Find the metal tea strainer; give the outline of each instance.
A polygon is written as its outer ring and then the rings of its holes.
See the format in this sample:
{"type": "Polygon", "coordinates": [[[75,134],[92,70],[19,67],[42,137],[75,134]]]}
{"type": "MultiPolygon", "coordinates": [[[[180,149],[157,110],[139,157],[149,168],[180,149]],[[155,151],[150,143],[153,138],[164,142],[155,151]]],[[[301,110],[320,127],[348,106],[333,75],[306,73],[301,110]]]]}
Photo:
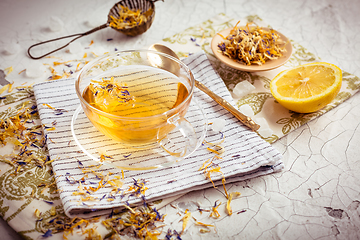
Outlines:
{"type": "Polygon", "coordinates": [[[90,34],[97,31],[105,28],[110,27],[126,35],[131,36],[136,36],[141,34],[147,31],[151,25],[154,19],[155,11],[155,7],[154,2],[159,0],[122,0],[114,5],[110,10],[108,15],[108,19],[106,23],[88,31],[83,33],[74,34],[53,39],[34,44],[28,48],[28,55],[33,59],[39,59],[49,55],[68,46],[72,42],[82,37],[90,34]],[[110,24],[113,20],[112,18],[118,19],[120,17],[119,13],[121,9],[121,6],[133,10],[139,10],[144,13],[149,10],[151,11],[149,16],[147,16],[146,20],[135,26],[128,28],[123,28],[119,29],[112,26],[110,24]],[[33,47],[67,38],[71,37],[75,37],[65,45],[43,55],[35,57],[29,52],[33,47]]]}

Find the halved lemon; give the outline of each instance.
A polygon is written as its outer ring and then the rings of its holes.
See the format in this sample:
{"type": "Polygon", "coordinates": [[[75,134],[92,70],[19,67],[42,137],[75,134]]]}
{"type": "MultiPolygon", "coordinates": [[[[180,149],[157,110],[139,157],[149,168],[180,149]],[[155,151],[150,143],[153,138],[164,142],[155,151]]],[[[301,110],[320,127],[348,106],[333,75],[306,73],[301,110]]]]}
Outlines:
{"type": "Polygon", "coordinates": [[[273,96],[281,105],[290,110],[301,113],[307,113],[314,112],[324,107],[332,101],[336,97],[340,90],[342,82],[342,72],[340,68],[332,64],[324,62],[317,62],[313,63],[305,64],[294,68],[283,71],[276,76],[270,83],[270,89],[273,96]]]}

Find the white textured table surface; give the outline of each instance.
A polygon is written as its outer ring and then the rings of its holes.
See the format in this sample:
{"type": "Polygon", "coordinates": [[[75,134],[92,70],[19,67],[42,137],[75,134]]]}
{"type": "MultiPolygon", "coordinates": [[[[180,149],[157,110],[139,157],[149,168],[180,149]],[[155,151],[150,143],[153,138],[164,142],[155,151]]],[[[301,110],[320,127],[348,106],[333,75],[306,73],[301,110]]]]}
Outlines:
{"type": "MultiPolygon", "coordinates": [[[[282,172],[242,182],[227,185],[228,190],[241,192],[241,197],[234,199],[232,203],[234,214],[227,217],[223,205],[220,209],[222,218],[209,220],[208,215],[194,212],[193,216],[202,222],[213,222],[216,226],[216,231],[204,234],[199,233],[199,228],[190,222],[183,235],[183,239],[241,239],[360,239],[360,94],[354,96],[328,113],[296,130],[272,145],[284,155],[285,168],[282,172]]],[[[332,63],[352,74],[360,77],[360,0],[288,1],[260,1],[224,0],[220,1],[192,0],[166,0],[156,3],[156,16],[152,27],[143,35],[133,38],[127,38],[109,28],[95,33],[82,40],[87,43],[93,39],[97,45],[102,39],[104,49],[116,48],[121,49],[139,48],[144,47],[208,19],[222,12],[231,17],[240,19],[248,15],[257,15],[285,35],[299,43],[324,61],[332,63]],[[105,40],[113,37],[113,41],[105,40]]],[[[87,21],[102,24],[106,22],[108,11],[116,1],[91,0],[64,1],[34,0],[1,0],[0,5],[0,70],[12,66],[15,72],[19,72],[27,67],[33,61],[26,54],[27,47],[36,42],[51,38],[90,30],[87,21]],[[64,23],[63,31],[51,33],[47,30],[49,19],[52,15],[60,18],[64,23]],[[14,55],[4,55],[3,47],[9,46],[12,41],[21,45],[20,52],[14,55]]],[[[197,205],[210,207],[217,199],[224,199],[223,188],[211,188],[190,193],[174,201],[172,205],[181,208],[197,205]]],[[[165,222],[177,229],[181,229],[180,217],[175,208],[168,206],[160,211],[167,214],[165,222]]],[[[19,239],[17,235],[3,221],[0,230],[2,239],[19,239]]],[[[15,81],[15,85],[33,81],[19,75],[10,79],[15,81]]],[[[60,52],[58,56],[65,56],[66,52],[60,52]]]]}

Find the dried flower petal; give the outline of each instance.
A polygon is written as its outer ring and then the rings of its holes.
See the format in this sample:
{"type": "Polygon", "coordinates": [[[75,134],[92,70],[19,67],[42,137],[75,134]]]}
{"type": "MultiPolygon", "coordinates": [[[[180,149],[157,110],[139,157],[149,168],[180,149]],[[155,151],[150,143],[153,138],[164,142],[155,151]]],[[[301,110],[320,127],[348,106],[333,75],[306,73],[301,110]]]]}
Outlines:
{"type": "Polygon", "coordinates": [[[219,52],[233,60],[243,63],[247,65],[255,64],[260,65],[264,64],[266,60],[276,59],[282,56],[284,52],[286,52],[285,46],[286,44],[281,38],[279,34],[272,29],[268,31],[260,27],[256,26],[250,26],[251,23],[249,23],[243,28],[237,26],[238,22],[226,37],[222,36],[225,41],[218,43],[219,52]]]}

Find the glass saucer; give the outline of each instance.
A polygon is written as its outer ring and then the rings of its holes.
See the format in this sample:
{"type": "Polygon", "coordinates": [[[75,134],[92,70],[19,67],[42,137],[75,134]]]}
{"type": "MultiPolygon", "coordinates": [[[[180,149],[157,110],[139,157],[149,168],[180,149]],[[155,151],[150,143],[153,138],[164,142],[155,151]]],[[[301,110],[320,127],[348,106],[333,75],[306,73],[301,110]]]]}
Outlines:
{"type": "Polygon", "coordinates": [[[164,167],[168,167],[176,162],[188,157],[200,147],[204,140],[206,135],[208,123],[205,111],[197,101],[194,96],[185,117],[191,124],[195,131],[197,138],[196,145],[189,148],[180,157],[167,153],[161,145],[165,145],[167,150],[171,152],[176,152],[185,147],[188,142],[176,128],[167,135],[166,142],[162,139],[162,144],[158,143],[140,146],[135,148],[125,144],[112,140],[96,129],[89,120],[82,109],[81,104],[75,111],[71,123],[71,129],[74,140],[80,149],[91,159],[99,163],[123,170],[149,170],[164,167]],[[103,155],[102,160],[100,155],[103,155]]]}

